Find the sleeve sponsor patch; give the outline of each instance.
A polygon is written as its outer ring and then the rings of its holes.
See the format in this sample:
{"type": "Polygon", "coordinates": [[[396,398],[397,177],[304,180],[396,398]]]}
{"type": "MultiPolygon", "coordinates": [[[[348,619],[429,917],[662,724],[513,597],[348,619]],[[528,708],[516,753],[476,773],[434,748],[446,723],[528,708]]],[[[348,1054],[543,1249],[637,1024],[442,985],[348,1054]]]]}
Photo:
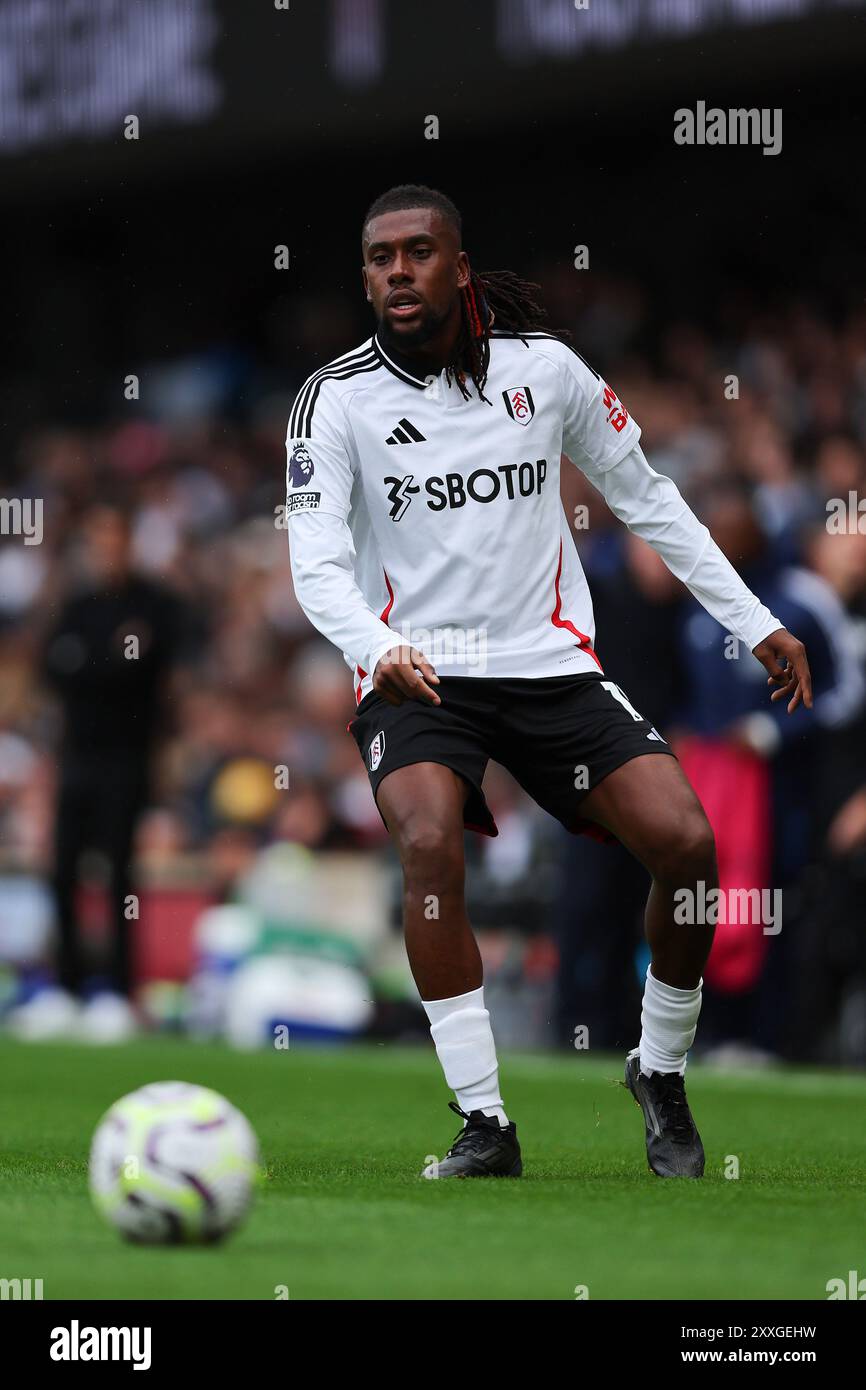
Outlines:
{"type": "Polygon", "coordinates": [[[617,433],[621,432],[629,420],[628,413],[622,402],[618,400],[616,394],[610,386],[603,384],[603,406],[607,413],[607,421],[617,433]]]}
{"type": "Polygon", "coordinates": [[[321,500],[321,492],[290,493],[287,498],[286,507],[286,514],[289,515],[293,513],[308,510],[319,509],[321,500]]]}
{"type": "Polygon", "coordinates": [[[296,442],[293,447],[288,462],[288,478],[291,488],[304,487],[308,485],[315,471],[314,464],[307,445],[302,442],[296,442]]]}

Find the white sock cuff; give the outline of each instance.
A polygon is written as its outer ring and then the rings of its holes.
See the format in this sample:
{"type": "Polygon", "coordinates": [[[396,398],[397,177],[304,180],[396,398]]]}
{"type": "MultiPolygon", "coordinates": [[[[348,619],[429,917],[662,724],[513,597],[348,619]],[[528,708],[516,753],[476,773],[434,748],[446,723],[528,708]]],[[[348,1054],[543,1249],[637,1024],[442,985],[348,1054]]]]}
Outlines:
{"type": "Polygon", "coordinates": [[[435,1025],[452,1014],[469,1009],[484,1009],[484,990],[483,985],[474,990],[454,997],[437,1000],[425,1000],[421,1001],[431,1025],[435,1025]]]}
{"type": "Polygon", "coordinates": [[[497,1061],[489,1014],[487,1009],[460,1009],[431,1027],[430,1031],[448,1084],[454,1091],[488,1081],[497,1072],[497,1061]]]}
{"type": "Polygon", "coordinates": [[[647,968],[646,976],[647,986],[651,988],[659,999],[675,1006],[679,1004],[684,1005],[691,1002],[696,998],[700,996],[703,984],[703,978],[700,979],[698,985],[693,989],[682,989],[657,980],[652,973],[650,964],[647,968]]]}
{"type": "Polygon", "coordinates": [[[682,990],[657,980],[648,966],[641,1016],[642,1030],[639,1050],[641,1071],[665,1073],[685,1071],[688,1051],[694,1040],[702,999],[702,979],[695,989],[682,990]]]}

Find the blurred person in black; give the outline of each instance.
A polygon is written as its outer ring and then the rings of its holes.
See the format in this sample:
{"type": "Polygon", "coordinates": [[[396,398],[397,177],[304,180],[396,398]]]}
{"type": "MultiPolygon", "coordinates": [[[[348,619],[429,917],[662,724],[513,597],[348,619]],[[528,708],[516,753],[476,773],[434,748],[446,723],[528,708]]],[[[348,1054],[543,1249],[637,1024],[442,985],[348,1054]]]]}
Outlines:
{"type": "Polygon", "coordinates": [[[167,587],[135,574],[131,566],[131,521],[123,508],[114,503],[97,503],[84,517],[81,534],[85,582],[64,604],[44,646],[44,675],[60,701],[64,722],[59,758],[59,780],[55,827],[55,885],[59,931],[59,1018],[77,1013],[70,1000],[80,1000],[87,981],[76,909],[79,859],[84,850],[101,850],[109,865],[110,948],[105,986],[90,997],[79,1018],[82,1031],[93,1040],[123,1038],[135,1029],[135,1016],[128,1000],[132,990],[131,925],[139,916],[132,894],[130,862],[136,823],[147,802],[151,755],[164,707],[166,679],[176,661],[181,633],[181,604],[167,587]]]}

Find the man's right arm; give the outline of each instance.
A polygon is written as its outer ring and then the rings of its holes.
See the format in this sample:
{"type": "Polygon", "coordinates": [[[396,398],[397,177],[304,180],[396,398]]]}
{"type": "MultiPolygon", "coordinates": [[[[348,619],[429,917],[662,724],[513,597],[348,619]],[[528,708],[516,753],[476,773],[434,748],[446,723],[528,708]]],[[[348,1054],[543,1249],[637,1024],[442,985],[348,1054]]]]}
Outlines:
{"type": "Polygon", "coordinates": [[[368,604],[357,583],[353,569],[354,548],[348,523],[354,482],[352,438],[341,399],[332,380],[311,378],[301,389],[290,414],[286,443],[287,455],[286,491],[290,558],[295,591],[301,607],[315,628],[367,673],[374,670],[379,657],[399,640],[368,604]]]}
{"type": "Polygon", "coordinates": [[[302,609],[315,628],[355,662],[365,672],[373,672],[381,656],[399,643],[399,636],[370,609],[355,580],[352,559],[353,552],[351,535],[347,522],[332,514],[307,511],[294,514],[289,521],[290,559],[295,592],[302,609]]]}
{"type": "Polygon", "coordinates": [[[327,513],[300,512],[290,520],[290,558],[296,596],[307,617],[320,633],[351,657],[364,673],[374,672],[374,689],[390,704],[399,705],[406,699],[421,699],[434,705],[442,702],[432,687],[440,682],[431,664],[416,648],[407,646],[368,606],[356,582],[352,562],[353,553],[350,529],[343,519],[327,513]]]}

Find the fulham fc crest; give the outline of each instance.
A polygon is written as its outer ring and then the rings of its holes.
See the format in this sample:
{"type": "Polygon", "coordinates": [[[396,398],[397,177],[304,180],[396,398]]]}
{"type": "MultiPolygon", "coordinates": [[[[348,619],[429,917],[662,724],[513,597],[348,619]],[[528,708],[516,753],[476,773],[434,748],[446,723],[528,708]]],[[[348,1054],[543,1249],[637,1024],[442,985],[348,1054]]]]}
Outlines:
{"type": "Polygon", "coordinates": [[[530,389],[526,386],[505,389],[502,394],[509,416],[519,424],[524,426],[528,424],[534,415],[534,403],[530,389]]]}
{"type": "Polygon", "coordinates": [[[385,744],[385,732],[380,730],[374,738],[370,746],[369,753],[369,759],[371,771],[375,771],[378,767],[383,757],[385,744]]]}

